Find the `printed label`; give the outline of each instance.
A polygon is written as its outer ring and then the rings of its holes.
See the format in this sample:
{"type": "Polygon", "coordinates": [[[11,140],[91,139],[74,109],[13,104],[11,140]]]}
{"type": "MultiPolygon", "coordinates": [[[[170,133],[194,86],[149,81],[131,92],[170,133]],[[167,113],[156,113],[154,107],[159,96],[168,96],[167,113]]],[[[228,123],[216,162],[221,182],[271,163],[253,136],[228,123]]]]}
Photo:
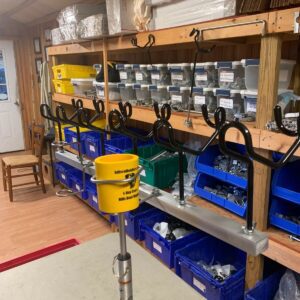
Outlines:
{"type": "Polygon", "coordinates": [[[287,81],[288,79],[288,72],[289,74],[288,70],[280,70],[279,77],[279,81],[287,81]]]}
{"type": "Polygon", "coordinates": [[[247,102],[246,108],[247,112],[256,112],[256,103],[251,102],[247,102]]]}
{"type": "Polygon", "coordinates": [[[161,245],[160,247],[157,243],[153,242],[153,248],[157,250],[158,252],[162,253],[162,250],[161,245]]]}
{"type": "Polygon", "coordinates": [[[172,80],[176,80],[181,81],[183,80],[183,74],[179,73],[171,73],[171,76],[172,80]]]}
{"type": "Polygon", "coordinates": [[[146,172],[147,171],[143,170],[140,172],[140,176],[146,176],[146,172]]]}
{"type": "Polygon", "coordinates": [[[99,94],[100,97],[104,97],[104,89],[100,89],[98,94],[99,94]]]}
{"type": "Polygon", "coordinates": [[[62,74],[61,73],[57,73],[57,77],[58,79],[62,79],[62,74]]]}
{"type": "Polygon", "coordinates": [[[94,146],[92,145],[90,145],[89,148],[91,152],[96,152],[96,150],[94,146]]]}
{"type": "Polygon", "coordinates": [[[142,81],[143,79],[143,74],[140,72],[136,72],[135,77],[137,82],[138,81],[142,81]]]}
{"type": "Polygon", "coordinates": [[[202,105],[205,104],[205,96],[195,96],[194,99],[194,103],[200,105],[198,104],[202,105]]]}
{"type": "Polygon", "coordinates": [[[125,222],[125,226],[129,225],[128,224],[127,220],[126,218],[124,224],[125,222]]]}
{"type": "Polygon", "coordinates": [[[194,277],[193,278],[193,285],[199,289],[203,292],[207,291],[206,290],[206,288],[204,284],[203,284],[198,280],[194,277]]]}
{"type": "Polygon", "coordinates": [[[160,74],[158,73],[152,73],[151,75],[151,79],[156,80],[160,80],[160,74]]]}
{"type": "Polygon", "coordinates": [[[77,191],[80,191],[81,189],[81,188],[77,183],[75,186],[77,191]]]}
{"type": "Polygon", "coordinates": [[[196,74],[196,76],[195,80],[198,81],[207,81],[207,73],[203,73],[201,74],[196,74]]]}
{"type": "Polygon", "coordinates": [[[233,99],[224,98],[220,98],[220,106],[224,108],[231,109],[233,109],[233,99]]]}
{"type": "Polygon", "coordinates": [[[76,137],[72,137],[72,142],[75,143],[77,142],[77,138],[76,137]]]}
{"type": "Polygon", "coordinates": [[[120,73],[120,79],[122,79],[126,80],[127,78],[127,72],[121,71],[120,71],[119,75],[120,73]]]}
{"type": "Polygon", "coordinates": [[[234,82],[234,72],[225,71],[221,71],[220,74],[220,81],[223,82],[234,82]]]}
{"type": "Polygon", "coordinates": [[[178,95],[172,95],[171,98],[172,101],[181,102],[182,102],[182,96],[178,95]]]}
{"type": "Polygon", "coordinates": [[[61,174],[61,177],[65,180],[66,180],[66,176],[63,174],[61,174]]]}
{"type": "Polygon", "coordinates": [[[96,196],[93,196],[92,198],[93,202],[98,203],[98,200],[96,196]]]}

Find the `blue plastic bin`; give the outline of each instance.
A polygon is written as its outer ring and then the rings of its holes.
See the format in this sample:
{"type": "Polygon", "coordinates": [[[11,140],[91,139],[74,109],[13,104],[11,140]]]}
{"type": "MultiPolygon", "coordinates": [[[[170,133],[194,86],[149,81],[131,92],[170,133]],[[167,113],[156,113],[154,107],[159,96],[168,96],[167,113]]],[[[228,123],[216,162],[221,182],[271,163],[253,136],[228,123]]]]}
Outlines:
{"type": "Polygon", "coordinates": [[[289,216],[299,216],[300,214],[300,206],[293,203],[288,202],[280,198],[273,196],[271,200],[271,206],[269,214],[270,224],[291,233],[296,235],[300,235],[300,225],[291,221],[281,218],[276,214],[281,214],[289,216]]]}
{"type": "MultiPolygon", "coordinates": [[[[83,184],[82,171],[78,170],[74,170],[71,175],[71,179],[72,183],[71,187],[74,192],[78,192],[83,189],[83,184]]],[[[88,194],[87,189],[88,181],[90,180],[90,176],[86,174],[84,175],[86,184],[85,189],[84,191],[78,194],[83,200],[87,200],[88,198],[88,194]]]]}
{"type": "MultiPolygon", "coordinates": [[[[247,186],[247,179],[223,171],[218,169],[214,168],[214,162],[217,156],[222,154],[220,150],[218,145],[214,145],[209,147],[205,152],[197,157],[195,163],[195,167],[198,171],[212,176],[226,182],[230,183],[234,185],[245,189],[247,186]]],[[[232,143],[226,143],[229,148],[239,153],[245,153],[245,146],[240,144],[232,143]]]]}
{"type": "Polygon", "coordinates": [[[296,160],[289,163],[285,166],[275,171],[272,182],[272,194],[274,195],[295,203],[300,204],[300,185],[299,176],[300,164],[300,160],[296,160]]]}
{"type": "Polygon", "coordinates": [[[247,208],[247,205],[243,206],[241,206],[220,196],[210,192],[204,189],[205,185],[206,186],[213,188],[217,185],[219,184],[224,185],[224,182],[223,182],[216,178],[202,173],[198,173],[198,174],[195,181],[194,187],[194,191],[197,195],[226,209],[242,217],[245,217],[247,208]]]}
{"type": "Polygon", "coordinates": [[[262,281],[258,282],[256,286],[252,289],[246,292],[245,296],[245,300],[273,300],[279,287],[280,280],[283,274],[283,272],[276,272],[262,281]]]}
{"type": "Polygon", "coordinates": [[[95,158],[100,156],[104,154],[102,153],[101,148],[101,140],[100,136],[101,136],[100,132],[88,132],[85,137],[85,146],[86,156],[90,157],[91,158],[95,158]]]}
{"type": "Polygon", "coordinates": [[[226,243],[211,236],[208,236],[183,248],[175,252],[175,268],[176,274],[189,284],[207,299],[220,300],[238,300],[243,299],[244,291],[245,264],[246,262],[246,253],[226,243]],[[196,263],[203,260],[207,265],[212,262],[217,262],[223,265],[230,264],[236,268],[237,272],[222,282],[216,280],[206,271],[196,263]]]}
{"type": "MultiPolygon", "coordinates": [[[[143,203],[136,209],[125,213],[125,220],[126,232],[132,239],[137,240],[143,241],[145,238],[144,232],[141,231],[141,224],[142,220],[143,220],[161,213],[161,211],[146,203],[143,203]]],[[[114,222],[117,226],[119,225],[118,216],[115,216],[115,218],[114,222]]]]}
{"type": "Polygon", "coordinates": [[[180,249],[184,247],[188,244],[198,240],[207,235],[206,234],[196,229],[190,234],[180,239],[171,242],[167,240],[153,230],[154,223],[166,221],[170,218],[174,218],[163,212],[150,217],[141,221],[141,229],[145,236],[145,246],[156,256],[160,259],[170,268],[174,268],[174,257],[175,251],[180,249]]]}
{"type": "Polygon", "coordinates": [[[57,162],[59,163],[55,163],[56,176],[59,181],[66,186],[70,188],[71,188],[72,183],[71,179],[71,175],[74,170],[76,170],[76,169],[69,165],[63,162],[57,162]]]}
{"type": "MultiPolygon", "coordinates": [[[[70,143],[70,147],[78,151],[77,136],[76,129],[75,131],[69,130],[72,129],[76,128],[74,127],[66,127],[68,128],[64,128],[65,137],[65,141],[68,143],[70,143]]],[[[87,131],[85,132],[81,132],[80,134],[81,148],[82,154],[86,154],[85,143],[85,139],[88,133],[92,132],[91,131],[87,131]]]]}
{"type": "Polygon", "coordinates": [[[90,182],[89,182],[86,189],[88,194],[88,199],[87,199],[90,206],[96,210],[98,212],[99,212],[98,203],[98,198],[96,185],[90,182]]]}

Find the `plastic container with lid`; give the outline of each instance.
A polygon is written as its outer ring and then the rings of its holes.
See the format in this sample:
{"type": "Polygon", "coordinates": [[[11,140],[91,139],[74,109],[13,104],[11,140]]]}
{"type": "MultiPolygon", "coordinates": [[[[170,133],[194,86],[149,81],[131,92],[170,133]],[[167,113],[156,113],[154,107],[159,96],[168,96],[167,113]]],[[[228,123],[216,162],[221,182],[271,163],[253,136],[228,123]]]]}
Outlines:
{"type": "Polygon", "coordinates": [[[226,114],[226,119],[231,120],[235,119],[234,118],[235,114],[243,114],[244,112],[244,104],[243,100],[241,96],[241,91],[239,90],[235,90],[216,88],[218,89],[214,89],[214,93],[217,98],[217,106],[225,108],[226,114]]]}
{"type": "Polygon", "coordinates": [[[150,74],[151,65],[141,64],[133,64],[132,67],[135,72],[135,82],[141,84],[151,84],[151,72],[150,74]]]}
{"type": "Polygon", "coordinates": [[[182,110],[187,110],[188,108],[189,103],[190,89],[189,87],[170,86],[169,85],[168,90],[170,94],[171,106],[173,110],[181,111],[182,110]]]}
{"type": "Polygon", "coordinates": [[[193,96],[193,102],[194,110],[197,111],[202,112],[201,108],[203,104],[206,104],[209,113],[214,113],[217,107],[217,99],[214,93],[214,89],[212,88],[205,87],[205,88],[198,87],[194,87],[193,89],[193,93],[192,98],[193,96]]]}
{"type": "Polygon", "coordinates": [[[169,63],[168,66],[171,76],[171,84],[174,86],[191,86],[192,77],[192,73],[191,64],[189,63],[182,63],[178,64],[174,63],[169,63]]]}
{"type": "MultiPolygon", "coordinates": [[[[258,88],[259,66],[259,59],[245,59],[241,61],[245,69],[245,85],[248,90],[257,90],[258,88]]],[[[296,63],[296,61],[292,60],[281,60],[280,63],[279,80],[278,89],[288,89],[291,79],[294,67],[296,63]]]]}
{"type": "Polygon", "coordinates": [[[96,74],[99,74],[101,72],[102,66],[101,64],[94,64],[93,67],[96,71],[96,74]]]}
{"type": "Polygon", "coordinates": [[[198,87],[209,87],[213,88],[218,86],[218,72],[213,62],[205,62],[203,63],[198,63],[196,64],[195,73],[195,86],[198,87]]]}
{"type": "MultiPolygon", "coordinates": [[[[113,101],[122,99],[121,98],[119,89],[117,83],[110,82],[108,83],[109,93],[109,100],[113,101]]],[[[103,82],[98,82],[94,80],[93,83],[93,84],[96,88],[96,94],[99,99],[104,100],[105,98],[105,83],[103,82]]]]}
{"type": "Polygon", "coordinates": [[[118,83],[118,87],[120,91],[121,100],[125,102],[131,102],[135,103],[136,101],[136,96],[135,91],[133,88],[133,84],[131,83],[118,83]]]}
{"type": "Polygon", "coordinates": [[[152,85],[169,85],[171,84],[171,80],[170,73],[168,69],[167,64],[154,64],[156,65],[149,66],[151,75],[151,81],[152,85]]]}
{"type": "Polygon", "coordinates": [[[151,95],[149,89],[149,85],[145,84],[139,84],[135,83],[133,87],[135,91],[136,95],[137,104],[142,105],[151,105],[152,101],[151,100],[151,95]]]}
{"type": "Polygon", "coordinates": [[[149,89],[151,96],[151,98],[152,102],[156,102],[160,104],[167,103],[170,99],[170,95],[168,91],[167,86],[161,86],[153,85],[149,85],[149,89]]]}
{"type": "Polygon", "coordinates": [[[258,93],[254,90],[242,90],[241,93],[241,95],[244,100],[244,112],[249,115],[253,117],[255,120],[256,116],[257,98],[258,93]]]}
{"type": "Polygon", "coordinates": [[[215,63],[215,66],[218,70],[218,78],[219,86],[220,88],[231,89],[245,89],[245,70],[241,62],[242,61],[221,61],[215,63]]]}
{"type": "Polygon", "coordinates": [[[120,77],[120,81],[123,83],[134,83],[135,81],[135,72],[133,69],[131,64],[118,64],[117,63],[116,68],[119,72],[120,77]]]}
{"type": "Polygon", "coordinates": [[[88,93],[94,90],[93,83],[94,78],[73,78],[72,77],[71,82],[74,88],[74,94],[80,96],[84,96],[86,97],[88,93]]]}

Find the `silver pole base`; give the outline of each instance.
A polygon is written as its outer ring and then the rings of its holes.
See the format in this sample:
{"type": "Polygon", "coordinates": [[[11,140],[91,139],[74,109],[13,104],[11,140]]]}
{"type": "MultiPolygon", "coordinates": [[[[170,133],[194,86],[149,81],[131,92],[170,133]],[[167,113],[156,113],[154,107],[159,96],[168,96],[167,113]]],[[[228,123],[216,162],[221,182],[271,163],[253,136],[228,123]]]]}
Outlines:
{"type": "Polygon", "coordinates": [[[131,300],[133,299],[132,280],[132,274],[131,257],[129,253],[126,253],[125,257],[120,254],[117,257],[119,269],[119,283],[120,299],[123,300],[131,300]]]}

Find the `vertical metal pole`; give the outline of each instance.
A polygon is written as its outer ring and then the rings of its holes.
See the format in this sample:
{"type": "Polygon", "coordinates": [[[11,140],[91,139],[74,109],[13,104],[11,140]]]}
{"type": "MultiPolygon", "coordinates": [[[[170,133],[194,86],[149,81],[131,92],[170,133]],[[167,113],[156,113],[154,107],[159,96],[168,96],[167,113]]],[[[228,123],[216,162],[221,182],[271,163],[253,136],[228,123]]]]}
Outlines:
{"type": "Polygon", "coordinates": [[[101,155],[105,155],[105,135],[104,133],[100,133],[100,137],[101,149],[101,155]]]}
{"type": "Polygon", "coordinates": [[[184,190],[184,156],[182,151],[180,151],[178,152],[179,158],[178,162],[179,166],[179,171],[178,169],[179,175],[179,201],[180,205],[185,205],[184,190]]]}
{"type": "Polygon", "coordinates": [[[253,227],[253,187],[254,187],[253,183],[254,179],[254,172],[253,163],[252,161],[248,163],[248,170],[247,179],[248,183],[247,194],[247,205],[246,224],[247,230],[250,232],[252,232],[254,228],[253,227]]]}

